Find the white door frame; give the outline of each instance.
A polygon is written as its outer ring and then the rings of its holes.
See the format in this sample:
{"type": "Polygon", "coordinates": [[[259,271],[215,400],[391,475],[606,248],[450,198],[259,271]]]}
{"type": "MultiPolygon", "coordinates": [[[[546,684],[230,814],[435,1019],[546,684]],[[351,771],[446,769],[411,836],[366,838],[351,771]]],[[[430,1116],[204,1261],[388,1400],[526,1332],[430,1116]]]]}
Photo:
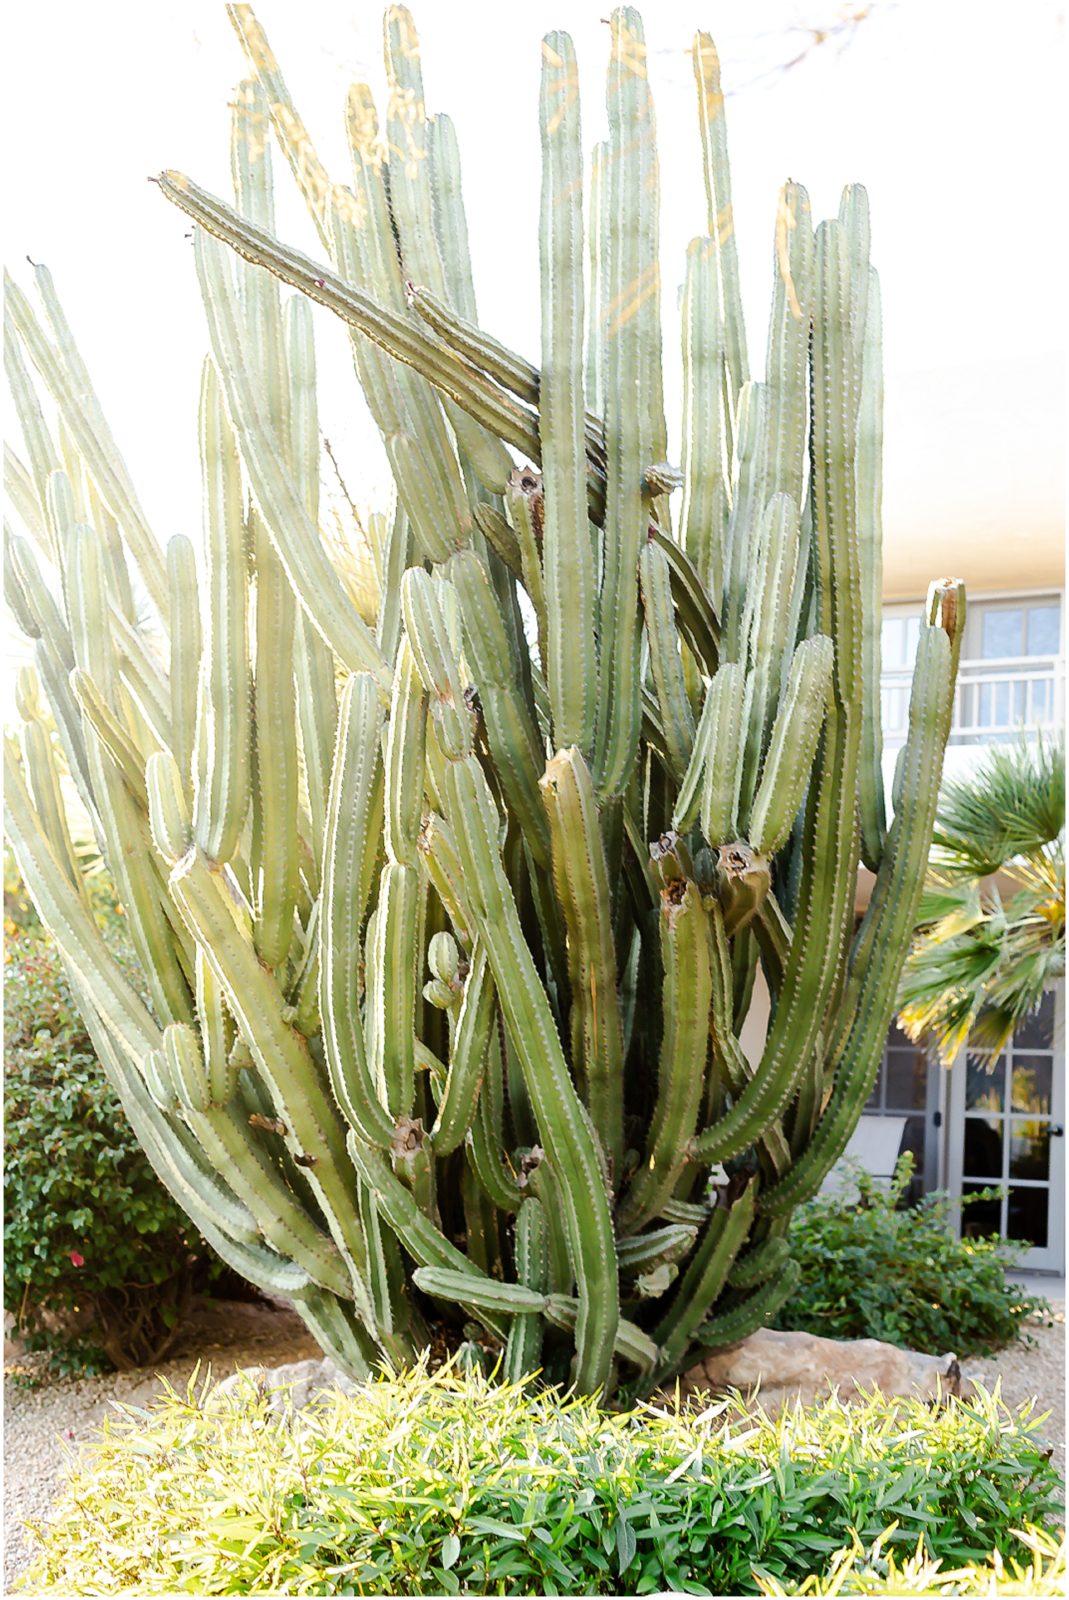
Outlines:
{"type": "MultiPolygon", "coordinates": [[[[1029,1120],[1046,1121],[1063,1132],[1049,1140],[1050,1161],[1047,1185],[1048,1199],[1048,1236],[1046,1247],[1033,1247],[1024,1254],[1020,1264],[1023,1270],[1063,1274],[1065,1269],[1065,1156],[1066,1082],[1064,1040],[1064,986],[1059,983],[1054,992],[1055,1005],[1051,1110],[1049,1118],[1029,1117],[1029,1120]]],[[[950,1069],[947,1139],[947,1175],[949,1192],[956,1199],[960,1199],[963,1191],[966,1082],[966,1052],[962,1050],[950,1069]]],[[[988,1186],[1002,1188],[1045,1187],[1040,1181],[1012,1180],[1009,1176],[1009,1142],[1007,1125],[1010,1121],[1010,1105],[1003,1106],[1003,1140],[1001,1177],[991,1177],[988,1186]]],[[[1001,1231],[1005,1231],[1008,1201],[1004,1196],[1001,1205],[1001,1231]]],[[[1012,1069],[1012,1043],[1009,1049],[1007,1087],[1012,1069]]],[[[957,1213],[957,1226],[960,1233],[961,1218],[957,1213]]]]}

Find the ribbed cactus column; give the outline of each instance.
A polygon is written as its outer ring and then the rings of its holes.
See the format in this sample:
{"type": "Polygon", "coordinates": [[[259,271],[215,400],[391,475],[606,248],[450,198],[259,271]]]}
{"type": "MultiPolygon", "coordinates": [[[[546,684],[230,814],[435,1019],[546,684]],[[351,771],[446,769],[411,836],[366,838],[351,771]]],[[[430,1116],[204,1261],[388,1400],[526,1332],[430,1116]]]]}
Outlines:
{"type": "Polygon", "coordinates": [[[964,616],[961,585],[935,584],[922,622],[907,741],[886,806],[879,721],[881,310],[864,190],[848,187],[838,217],[814,227],[802,185],[783,185],[772,231],[773,296],[764,375],[754,376],[744,328],[719,64],[706,34],[693,47],[708,217],[676,268],[682,283],[682,471],[666,462],[655,118],[641,19],[628,7],[611,13],[606,139],[586,190],[576,53],[566,33],[548,34],[530,127],[541,135],[539,363],[478,325],[457,140],[448,118],[427,115],[413,19],[391,5],[384,32],[389,104],[381,126],[369,88],[355,85],[345,107],[353,172],[338,183],[325,171],[251,8],[228,7],[252,74],[234,99],[233,204],[168,171],[160,190],[193,219],[207,347],[200,412],[204,537],[157,546],[45,269],[35,269],[42,315],[10,284],[4,358],[27,459],[9,454],[4,590],[35,657],[19,680],[20,741],[7,744],[6,824],[29,888],[67,963],[101,1059],[158,1174],[233,1267],[295,1304],[320,1342],[353,1374],[444,1340],[503,1369],[635,1396],[762,1323],[793,1286],[786,1222],[841,1153],[872,1085],[924,876],[964,616]],[[374,580],[359,593],[335,541],[324,540],[314,327],[329,336],[345,323],[356,374],[395,476],[396,507],[344,530],[374,580]],[[136,995],[91,919],[79,868],[78,833],[90,830],[118,885],[150,999],[136,995]],[[273,135],[312,214],[322,260],[275,237],[270,154],[273,135]],[[739,1043],[760,975],[774,1006],[761,1053],[750,1061],[739,1043]],[[860,858],[877,873],[865,918],[853,926],[860,858]]]}

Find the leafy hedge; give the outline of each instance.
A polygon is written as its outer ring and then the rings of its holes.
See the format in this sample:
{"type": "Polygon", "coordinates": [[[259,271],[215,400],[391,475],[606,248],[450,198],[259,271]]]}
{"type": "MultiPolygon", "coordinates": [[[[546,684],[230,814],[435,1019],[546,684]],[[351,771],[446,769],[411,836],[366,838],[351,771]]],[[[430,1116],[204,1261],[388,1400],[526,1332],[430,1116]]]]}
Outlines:
{"type": "Polygon", "coordinates": [[[9,925],[4,964],[5,1037],[4,1068],[5,1238],[3,1296],[29,1349],[48,1350],[51,1369],[58,1373],[123,1368],[161,1360],[175,1340],[194,1292],[219,1278],[223,1267],[156,1177],[132,1133],[92,1047],[54,945],[47,938],[9,925]]]}
{"type": "Polygon", "coordinates": [[[1021,1250],[1000,1237],[958,1239],[952,1225],[955,1207],[990,1197],[992,1190],[955,1202],[942,1192],[926,1194],[916,1206],[901,1206],[912,1176],[912,1155],[900,1156],[892,1182],[886,1192],[859,1166],[852,1170],[858,1193],[852,1204],[835,1197],[820,1197],[799,1208],[792,1220],[789,1237],[791,1253],[801,1267],[801,1281],[775,1319],[776,1328],[806,1331],[832,1338],[877,1338],[900,1346],[936,1353],[952,1351],[960,1357],[997,1350],[1020,1336],[1028,1318],[1050,1312],[1049,1304],[1007,1281],[1004,1269],[1019,1260],[1021,1250]]]}
{"type": "Polygon", "coordinates": [[[112,1424],[72,1481],[25,1582],[33,1593],[95,1594],[641,1595],[672,1589],[692,1594],[752,1594],[830,1571],[850,1545],[904,1561],[918,1550],[950,1567],[1021,1555],[1017,1529],[1052,1526],[1059,1513],[1059,1477],[1026,1409],[1014,1415],[990,1396],[941,1408],[879,1398],[851,1410],[834,1401],[772,1420],[729,1399],[697,1412],[648,1405],[626,1415],[602,1412],[595,1403],[525,1386],[496,1387],[477,1374],[420,1369],[324,1399],[295,1420],[251,1389],[209,1405],[194,1390],[112,1424]]]}
{"type": "Polygon", "coordinates": [[[827,1574],[813,1575],[799,1587],[787,1590],[774,1581],[761,1584],[762,1593],[776,1600],[786,1596],[879,1596],[894,1600],[917,1596],[952,1596],[981,1597],[985,1600],[1063,1600],[1069,1588],[1069,1565],[1066,1541],[1031,1527],[1018,1532],[1019,1551],[1006,1561],[995,1551],[985,1564],[950,1569],[918,1550],[903,1560],[887,1549],[883,1538],[867,1550],[858,1544],[840,1553],[827,1574]]]}

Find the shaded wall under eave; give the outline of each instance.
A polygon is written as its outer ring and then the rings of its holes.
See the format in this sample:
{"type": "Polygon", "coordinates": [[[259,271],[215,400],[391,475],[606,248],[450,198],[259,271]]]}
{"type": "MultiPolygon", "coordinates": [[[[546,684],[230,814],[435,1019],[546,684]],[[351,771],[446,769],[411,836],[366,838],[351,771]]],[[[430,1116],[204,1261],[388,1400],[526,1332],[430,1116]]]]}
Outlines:
{"type": "Polygon", "coordinates": [[[1066,405],[1064,359],[1056,350],[1049,354],[911,374],[888,373],[885,398],[884,599],[907,600],[923,596],[931,579],[947,575],[962,577],[973,592],[1062,587],[1065,571],[1066,405]]]}

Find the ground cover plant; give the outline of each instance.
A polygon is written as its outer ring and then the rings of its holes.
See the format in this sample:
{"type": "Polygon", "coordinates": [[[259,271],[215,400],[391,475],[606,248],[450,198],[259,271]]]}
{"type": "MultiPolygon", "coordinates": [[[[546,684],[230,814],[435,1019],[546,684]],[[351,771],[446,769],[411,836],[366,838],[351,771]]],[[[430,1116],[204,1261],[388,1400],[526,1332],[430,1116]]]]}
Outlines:
{"type": "Polygon", "coordinates": [[[4,1300],[28,1349],[48,1351],[52,1372],[91,1372],[161,1361],[175,1342],[195,1292],[208,1289],[225,1269],[156,1176],[128,1124],[78,1012],[62,962],[52,942],[40,932],[8,930],[4,960],[4,1300]]]}
{"type": "Polygon", "coordinates": [[[899,1158],[891,1185],[884,1189],[858,1166],[851,1172],[857,1199],[821,1195],[797,1210],[792,1222],[788,1243],[801,1274],[790,1300],[778,1309],[774,1326],[843,1339],[878,1338],[903,1347],[930,1352],[952,1351],[960,1357],[995,1351],[1021,1337],[1027,1320],[1050,1310],[1047,1302],[1018,1288],[1005,1275],[1022,1253],[999,1236],[958,1239],[953,1227],[957,1206],[990,1197],[988,1190],[957,1203],[941,1192],[928,1193],[914,1206],[902,1205],[912,1177],[913,1157],[907,1152],[899,1158]]]}
{"type": "Polygon", "coordinates": [[[622,1414],[530,1385],[493,1385],[485,1376],[420,1370],[362,1385],[352,1397],[332,1395],[296,1420],[274,1414],[254,1391],[209,1410],[195,1392],[110,1424],[99,1454],[77,1474],[26,1580],[33,1592],[115,1594],[197,1593],[627,1595],[675,1590],[696,1594],[754,1594],[762,1583],[790,1586],[842,1564],[838,1553],[856,1546],[904,1561],[918,1551],[949,1568],[1022,1554],[1017,1530],[1057,1524],[1059,1478],[1026,1410],[1013,1414],[989,1395],[940,1407],[877,1398],[852,1409],[833,1401],[770,1419],[729,1398],[689,1413],[661,1403],[622,1414]]]}
{"type": "Polygon", "coordinates": [[[998,1600],[1020,1597],[1024,1600],[1054,1600],[1065,1595],[1069,1573],[1066,1540],[1033,1527],[1018,1532],[1019,1551],[1007,1560],[994,1551],[986,1563],[952,1568],[918,1550],[901,1560],[882,1538],[867,1550],[859,1544],[843,1551],[826,1574],[812,1575],[799,1586],[786,1589],[774,1581],[760,1584],[762,1591],[777,1600],[788,1595],[820,1597],[842,1595],[886,1596],[888,1600],[901,1600],[908,1596],[975,1596],[998,1600]]]}
{"type": "Polygon", "coordinates": [[[805,188],[789,181],[778,197],[766,376],[752,377],[741,308],[719,64],[707,34],[692,47],[708,215],[685,257],[682,467],[666,462],[654,113],[640,17],[624,6],[609,19],[608,136],[585,179],[575,52],[562,32],[542,47],[541,358],[537,366],[478,327],[455,135],[447,117],[427,116],[413,19],[392,5],[384,26],[390,101],[382,130],[366,86],[349,94],[350,186],[326,174],[250,7],[228,7],[252,72],[234,99],[233,205],[166,171],[158,190],[188,215],[209,333],[199,418],[207,534],[200,559],[182,535],[161,552],[100,409],[46,268],[33,273],[42,311],[12,282],[8,368],[29,462],[8,461],[22,531],[7,544],[8,593],[49,706],[24,690],[23,750],[7,759],[7,825],[39,914],[58,940],[98,1054],[155,1169],[224,1259],[264,1289],[293,1301],[320,1342],[353,1375],[473,1336],[514,1376],[538,1366],[585,1392],[643,1393],[766,1320],[798,1281],[785,1237],[792,1209],[817,1192],[869,1096],[922,889],[964,618],[962,585],[933,584],[921,623],[909,729],[887,818],[879,721],[881,361],[879,296],[864,189],[848,186],[837,217],[813,226],[805,188]],[[358,587],[321,535],[313,301],[341,318],[396,480],[395,514],[370,519],[369,583],[358,587]],[[87,916],[62,800],[75,791],[109,861],[149,992],[142,1004],[87,916]],[[271,139],[293,169],[322,241],[316,260],[274,238],[271,139]],[[774,1004],[764,1049],[751,1063],[739,1044],[760,968],[774,1004]],[[859,837],[876,888],[855,932],[859,837]]]}

